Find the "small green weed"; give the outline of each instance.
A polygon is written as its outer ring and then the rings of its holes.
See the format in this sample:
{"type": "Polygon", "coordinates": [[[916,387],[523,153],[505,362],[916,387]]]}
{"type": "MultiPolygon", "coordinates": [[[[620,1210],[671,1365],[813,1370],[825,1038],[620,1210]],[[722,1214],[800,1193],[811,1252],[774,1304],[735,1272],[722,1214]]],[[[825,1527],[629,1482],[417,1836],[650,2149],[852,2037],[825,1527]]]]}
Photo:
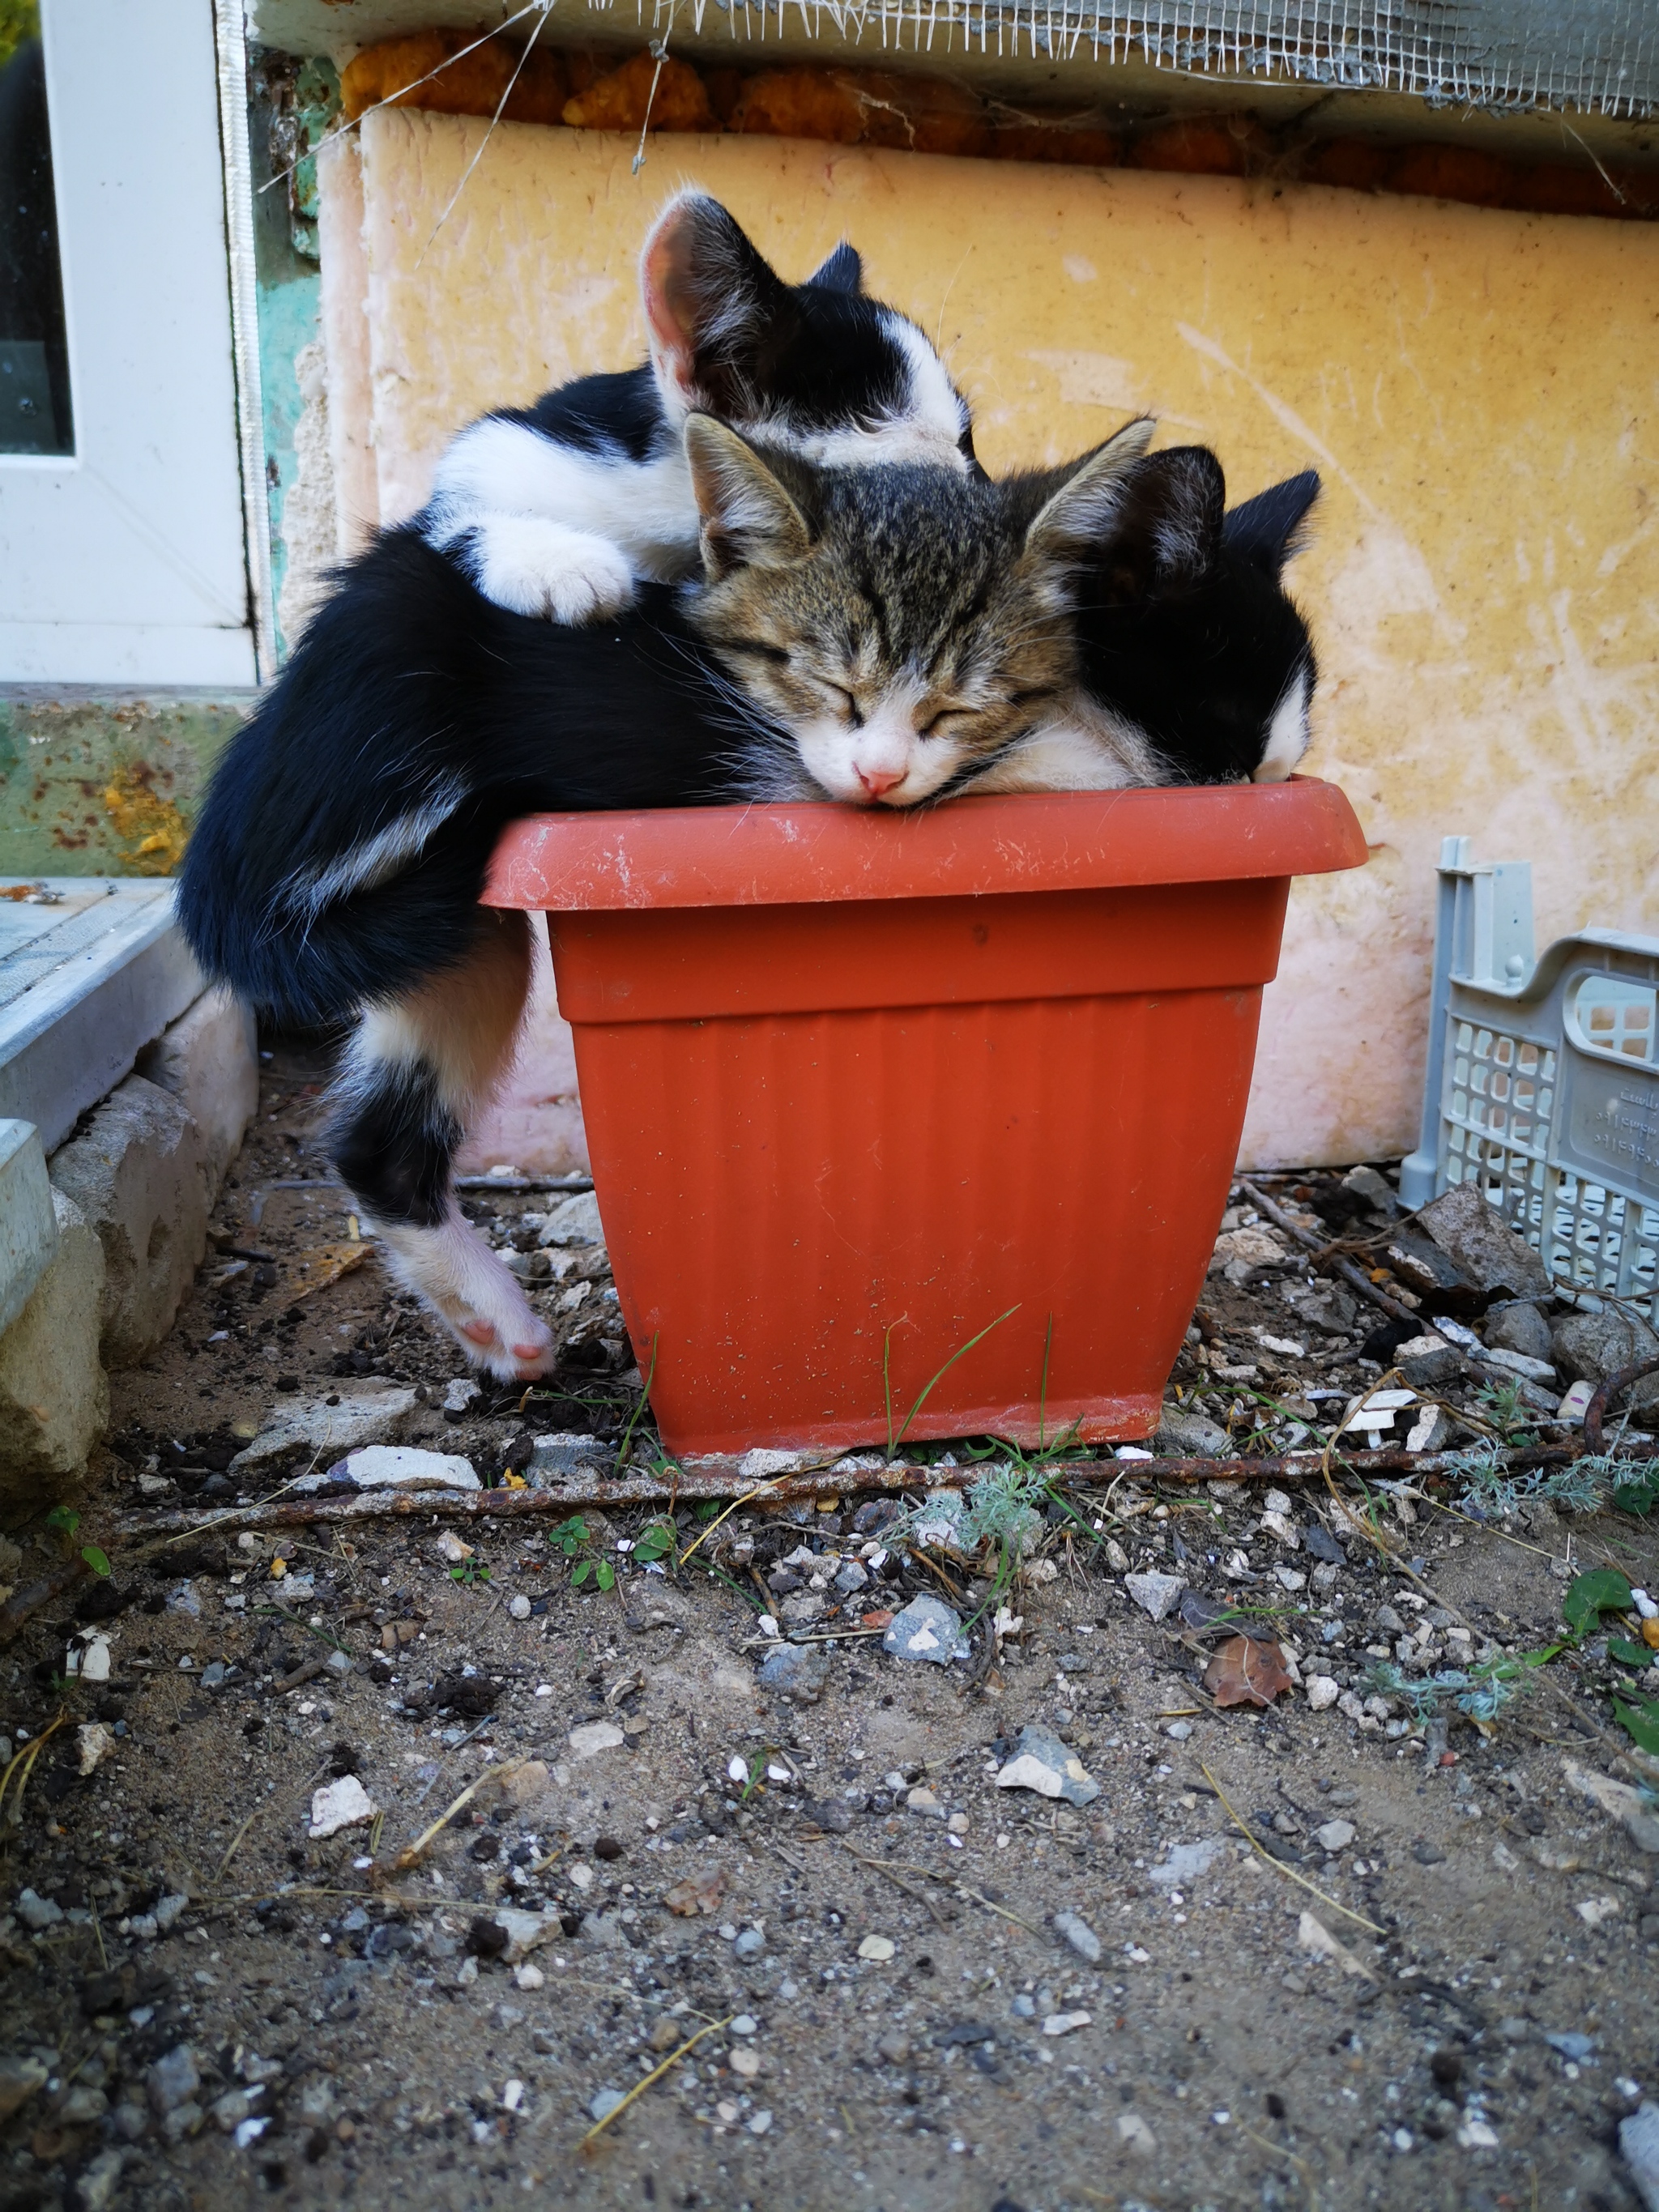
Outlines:
{"type": "MultiPolygon", "coordinates": [[[[80,1516],[67,1505],[59,1504],[46,1516],[46,1526],[62,1540],[66,1553],[70,1547],[80,1522],[80,1516]]],[[[107,1578],[112,1571],[110,1561],[103,1550],[96,1545],[88,1544],[80,1547],[80,1557],[94,1574],[107,1578]]]]}
{"type": "Polygon", "coordinates": [[[1502,1383],[1486,1383],[1477,1394],[1475,1404],[1510,1446],[1528,1447],[1537,1443],[1536,1414],[1525,1401],[1522,1385],[1518,1380],[1502,1383]]]}
{"type": "Polygon", "coordinates": [[[1492,1721],[1524,1688],[1533,1670],[1555,1654],[1552,1652],[1501,1656],[1468,1669],[1445,1668],[1426,1676],[1407,1675],[1395,1662],[1376,1662],[1369,1671],[1365,1681],[1375,1692],[1398,1699],[1408,1707],[1415,1722],[1426,1722],[1449,1700],[1474,1720],[1492,1721]]]}
{"type": "Polygon", "coordinates": [[[1659,1757],[1659,1698],[1647,1698],[1626,1700],[1615,1697],[1613,1702],[1619,1722],[1639,1749],[1652,1756],[1659,1757]]]}
{"type": "Polygon", "coordinates": [[[657,1564],[672,1558],[675,1548],[677,1532],[672,1522],[665,1519],[651,1522],[635,1542],[632,1555],[635,1561],[643,1564],[657,1564]]]}
{"type": "Polygon", "coordinates": [[[473,1556],[456,1562],[449,1568],[449,1577],[453,1582],[467,1586],[489,1583],[491,1579],[489,1565],[473,1556]]]}
{"type": "Polygon", "coordinates": [[[556,1545],[567,1559],[574,1562],[570,1578],[573,1587],[582,1587],[590,1581],[602,1592],[608,1592],[615,1586],[615,1568],[609,1560],[585,1556],[592,1540],[592,1533],[580,1515],[573,1515],[549,1532],[548,1542],[556,1545]]]}

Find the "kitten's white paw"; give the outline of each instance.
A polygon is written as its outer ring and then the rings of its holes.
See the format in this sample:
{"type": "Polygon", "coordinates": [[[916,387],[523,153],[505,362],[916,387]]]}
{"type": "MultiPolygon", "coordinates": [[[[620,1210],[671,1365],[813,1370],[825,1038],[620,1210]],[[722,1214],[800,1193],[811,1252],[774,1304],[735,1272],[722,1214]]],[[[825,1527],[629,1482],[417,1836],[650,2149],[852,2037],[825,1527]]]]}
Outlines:
{"type": "Polygon", "coordinates": [[[397,1225],[380,1229],[383,1249],[393,1270],[452,1334],[471,1363],[504,1381],[527,1381],[546,1372],[553,1359],[553,1331],[534,1311],[517,1279],[473,1232],[457,1212],[443,1225],[430,1230],[397,1225]]]}
{"type": "Polygon", "coordinates": [[[479,588],[491,601],[514,612],[544,617],[566,626],[579,626],[611,616],[633,603],[635,586],[635,573],[627,555],[606,538],[538,518],[501,514],[486,517],[474,526],[471,567],[479,588]]]}

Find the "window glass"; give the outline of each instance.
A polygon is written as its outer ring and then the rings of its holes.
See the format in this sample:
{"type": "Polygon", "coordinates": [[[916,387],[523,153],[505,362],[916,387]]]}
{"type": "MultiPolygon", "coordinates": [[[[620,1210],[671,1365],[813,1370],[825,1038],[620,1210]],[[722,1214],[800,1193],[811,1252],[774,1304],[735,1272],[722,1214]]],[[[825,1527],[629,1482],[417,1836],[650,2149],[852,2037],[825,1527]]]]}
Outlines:
{"type": "Polygon", "coordinates": [[[39,0],[0,0],[0,454],[68,454],[73,451],[66,337],[39,0]]]}

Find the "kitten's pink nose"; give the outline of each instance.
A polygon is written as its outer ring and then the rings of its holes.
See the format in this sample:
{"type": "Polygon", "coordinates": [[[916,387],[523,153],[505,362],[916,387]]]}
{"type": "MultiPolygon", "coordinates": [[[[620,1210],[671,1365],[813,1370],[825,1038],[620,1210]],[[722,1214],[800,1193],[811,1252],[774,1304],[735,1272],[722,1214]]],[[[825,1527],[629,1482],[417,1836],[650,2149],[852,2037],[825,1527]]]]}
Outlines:
{"type": "Polygon", "coordinates": [[[855,772],[863,788],[872,799],[879,799],[903,781],[903,771],[882,769],[865,769],[855,765],[855,772]]]}

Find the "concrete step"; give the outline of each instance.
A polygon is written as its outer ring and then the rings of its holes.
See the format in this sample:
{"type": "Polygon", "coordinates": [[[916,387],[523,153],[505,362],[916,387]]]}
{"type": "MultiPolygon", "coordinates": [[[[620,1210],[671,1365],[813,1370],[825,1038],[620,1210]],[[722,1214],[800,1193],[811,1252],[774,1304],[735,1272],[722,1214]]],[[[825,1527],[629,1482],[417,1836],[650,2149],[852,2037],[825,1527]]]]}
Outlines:
{"type": "Polygon", "coordinates": [[[131,1071],[140,1051],[191,1005],[204,989],[204,980],[176,926],[173,884],[152,879],[56,878],[33,884],[0,878],[0,1117],[33,1123],[48,1155],[70,1134],[80,1115],[131,1071]]]}

